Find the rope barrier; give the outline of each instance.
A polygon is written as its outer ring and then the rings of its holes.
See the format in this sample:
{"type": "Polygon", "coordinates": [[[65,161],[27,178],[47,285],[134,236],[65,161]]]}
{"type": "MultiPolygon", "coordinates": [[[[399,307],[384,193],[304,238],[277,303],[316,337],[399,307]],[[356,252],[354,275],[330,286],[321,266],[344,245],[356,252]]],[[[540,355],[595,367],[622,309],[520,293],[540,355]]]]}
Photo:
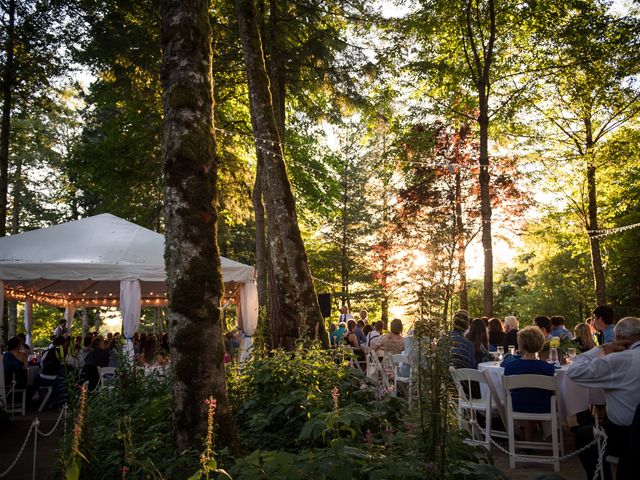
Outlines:
{"type": "Polygon", "coordinates": [[[45,433],[39,429],[40,421],[38,417],[33,420],[30,426],[24,441],[16,457],[8,468],[0,474],[0,478],[6,477],[15,466],[22,455],[27,445],[32,433],[34,433],[34,440],[33,463],[32,478],[35,480],[36,476],[37,441],[37,437],[38,433],[45,437],[50,436],[57,428],[63,416],[65,417],[65,431],[66,429],[66,420],[68,408],[66,404],[62,409],[53,427],[49,432],[45,433]]]}
{"type": "Polygon", "coordinates": [[[540,458],[534,458],[527,456],[523,456],[512,453],[494,440],[491,436],[486,434],[486,430],[481,427],[475,418],[475,410],[470,410],[473,412],[471,419],[466,419],[462,416],[462,421],[470,424],[472,428],[477,428],[484,437],[489,439],[490,442],[501,451],[510,457],[514,457],[516,461],[520,461],[529,463],[550,464],[564,461],[578,455],[583,452],[594,446],[598,447],[598,463],[595,470],[593,480],[597,480],[601,472],[608,438],[605,432],[602,428],[593,427],[594,440],[588,444],[573,452],[558,457],[540,458]]]}
{"type": "Polygon", "coordinates": [[[11,471],[18,461],[27,445],[29,439],[35,423],[35,419],[31,425],[27,433],[27,435],[16,457],[12,463],[4,472],[0,473],[0,478],[4,477],[11,471]]]}

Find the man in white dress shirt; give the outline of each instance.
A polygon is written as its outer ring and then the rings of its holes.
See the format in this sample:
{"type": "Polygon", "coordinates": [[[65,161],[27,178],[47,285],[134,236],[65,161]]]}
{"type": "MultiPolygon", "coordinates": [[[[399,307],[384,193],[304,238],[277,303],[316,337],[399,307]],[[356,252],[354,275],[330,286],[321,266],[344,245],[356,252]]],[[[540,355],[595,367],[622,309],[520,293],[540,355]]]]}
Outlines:
{"type": "MultiPolygon", "coordinates": [[[[607,420],[602,425],[608,437],[607,454],[619,456],[617,480],[630,480],[637,477],[637,471],[631,475],[638,466],[638,452],[629,452],[630,427],[637,407],[640,403],[640,318],[626,317],[618,322],[615,328],[616,341],[595,348],[575,358],[574,362],[569,368],[566,375],[582,387],[604,389],[606,401],[607,420]]],[[[580,458],[589,480],[593,478],[598,459],[597,450],[593,447],[580,454],[580,458]]],[[[591,442],[593,438],[592,426],[584,426],[576,432],[576,448],[580,448],[591,442]]],[[[607,480],[612,477],[607,463],[603,466],[607,480]]]]}
{"type": "Polygon", "coordinates": [[[340,312],[341,314],[339,320],[339,322],[345,322],[345,323],[349,320],[353,319],[353,315],[349,313],[349,308],[345,305],[344,305],[340,308],[340,312]]]}

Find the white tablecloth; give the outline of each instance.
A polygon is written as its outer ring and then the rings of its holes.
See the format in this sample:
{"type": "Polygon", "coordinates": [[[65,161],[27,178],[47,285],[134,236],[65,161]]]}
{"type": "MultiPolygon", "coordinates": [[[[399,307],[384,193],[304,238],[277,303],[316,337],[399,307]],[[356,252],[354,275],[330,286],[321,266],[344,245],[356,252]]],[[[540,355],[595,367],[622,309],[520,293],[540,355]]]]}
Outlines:
{"type": "MultiPolygon", "coordinates": [[[[571,380],[566,374],[567,366],[563,366],[556,370],[556,376],[558,388],[558,410],[559,418],[563,421],[572,415],[588,409],[591,404],[604,405],[605,403],[604,391],[600,389],[592,389],[581,387],[571,380]]],[[[499,362],[485,362],[478,365],[478,371],[487,371],[488,381],[492,382],[498,397],[495,401],[499,402],[504,408],[505,404],[504,389],[502,378],[504,374],[504,369],[500,367],[499,362]]],[[[483,396],[487,393],[483,392],[483,396]]]]}

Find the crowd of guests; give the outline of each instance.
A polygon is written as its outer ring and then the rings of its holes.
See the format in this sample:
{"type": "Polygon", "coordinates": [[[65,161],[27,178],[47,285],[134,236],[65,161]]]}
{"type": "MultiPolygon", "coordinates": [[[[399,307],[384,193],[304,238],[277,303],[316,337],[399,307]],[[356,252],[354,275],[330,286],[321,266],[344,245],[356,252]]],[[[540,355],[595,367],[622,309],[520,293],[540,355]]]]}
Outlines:
{"type": "MultiPolygon", "coordinates": [[[[502,346],[506,353],[509,346],[515,347],[517,354],[507,354],[502,362],[505,376],[527,374],[555,376],[555,366],[539,358],[539,354],[547,341],[554,337],[572,341],[581,352],[567,369],[566,376],[582,387],[603,389],[607,406],[599,406],[599,415],[603,416],[603,427],[608,436],[607,453],[620,457],[617,479],[621,480],[635,478],[636,456],[630,450],[631,428],[640,403],[640,318],[626,317],[615,323],[615,311],[609,305],[601,305],[594,309],[590,318],[574,327],[573,332],[565,327],[563,316],[539,316],[534,318],[531,325],[520,329],[518,320],[514,317],[506,317],[503,323],[498,319],[477,318],[470,321],[467,311],[458,311],[454,317],[452,330],[449,335],[452,346],[452,364],[457,368],[477,368],[478,364],[489,359],[489,352],[502,346]]],[[[552,392],[533,388],[522,388],[510,392],[514,411],[536,413],[549,413],[552,392]]],[[[577,450],[587,445],[593,440],[593,430],[588,415],[577,415],[579,425],[575,429],[577,450]]],[[[581,453],[580,458],[588,478],[593,478],[598,458],[597,449],[593,447],[581,453]]],[[[530,424],[525,431],[525,438],[531,439],[530,424]]],[[[472,388],[472,396],[480,396],[480,390],[472,388]]],[[[605,478],[610,479],[611,475],[605,463],[605,478]]]]}
{"type": "Polygon", "coordinates": [[[393,319],[390,323],[388,332],[383,334],[384,324],[381,320],[369,324],[367,310],[360,310],[358,321],[350,314],[347,305],[340,308],[340,324],[330,324],[329,331],[330,342],[332,346],[345,345],[351,347],[359,357],[364,358],[364,351],[396,354],[401,353],[405,350],[405,338],[403,334],[403,322],[399,319],[393,319]]]}
{"type": "MultiPolygon", "coordinates": [[[[125,342],[119,332],[109,333],[104,337],[93,331],[85,337],[71,336],[64,319],[59,322],[52,335],[50,344],[37,356],[26,343],[26,337],[23,332],[8,340],[7,350],[3,355],[5,387],[26,390],[27,402],[32,407],[35,395],[41,388],[52,387],[52,400],[56,406],[60,407],[67,402],[67,383],[74,380],[80,383],[88,382],[88,389],[94,390],[100,379],[99,368],[110,367],[117,367],[122,354],[119,347],[125,342]],[[29,363],[34,363],[40,367],[38,375],[31,384],[28,380],[29,363]]],[[[134,351],[134,363],[146,373],[164,371],[169,363],[169,353],[168,334],[143,334],[135,333],[132,339],[134,351]]]]}

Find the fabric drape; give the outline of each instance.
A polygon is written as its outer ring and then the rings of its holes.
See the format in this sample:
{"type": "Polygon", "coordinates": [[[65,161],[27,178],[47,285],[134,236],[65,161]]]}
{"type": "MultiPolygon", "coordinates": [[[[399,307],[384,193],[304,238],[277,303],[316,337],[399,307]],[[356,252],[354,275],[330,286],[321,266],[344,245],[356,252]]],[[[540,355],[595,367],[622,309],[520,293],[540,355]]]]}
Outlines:
{"type": "Polygon", "coordinates": [[[66,321],[66,327],[69,331],[69,335],[71,335],[72,323],[74,318],[75,312],[75,307],[71,305],[70,305],[65,308],[64,318],[66,321]]]}
{"type": "Polygon", "coordinates": [[[25,301],[24,320],[24,325],[26,333],[26,339],[25,343],[32,349],[33,345],[32,344],[32,337],[33,315],[33,304],[32,300],[28,299],[25,301]]]}
{"type": "Polygon", "coordinates": [[[120,283],[120,308],[122,316],[123,327],[123,334],[126,341],[125,350],[131,358],[133,357],[134,349],[132,339],[138,327],[141,313],[141,288],[138,280],[122,280],[120,283]]]}
{"type": "Polygon", "coordinates": [[[238,324],[242,328],[243,336],[240,348],[240,362],[247,360],[251,353],[253,346],[253,341],[252,337],[255,333],[257,327],[259,306],[258,301],[257,287],[255,281],[252,280],[245,283],[240,289],[240,296],[239,309],[241,313],[241,323],[238,324]]]}

